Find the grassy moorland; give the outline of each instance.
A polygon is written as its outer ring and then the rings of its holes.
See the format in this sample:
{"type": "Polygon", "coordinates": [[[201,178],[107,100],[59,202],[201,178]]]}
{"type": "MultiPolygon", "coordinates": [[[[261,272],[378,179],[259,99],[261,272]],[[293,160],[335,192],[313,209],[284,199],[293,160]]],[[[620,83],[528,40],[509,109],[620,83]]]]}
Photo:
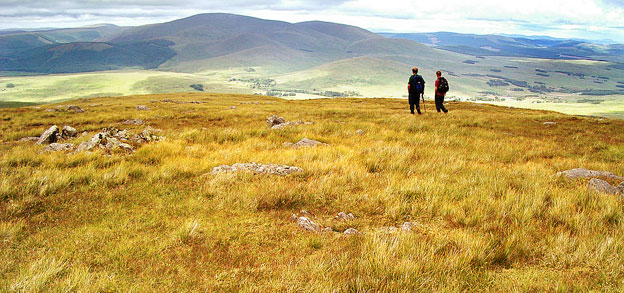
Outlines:
{"type": "Polygon", "coordinates": [[[552,176],[559,171],[579,167],[609,171],[624,176],[624,121],[570,116],[544,111],[515,109],[468,103],[450,103],[448,115],[432,113],[430,103],[424,116],[409,116],[404,100],[378,99],[336,99],[289,101],[263,97],[196,93],[105,98],[71,101],[85,109],[86,113],[49,112],[33,107],[0,110],[0,291],[324,291],[523,291],[622,290],[624,273],[624,199],[588,191],[585,180],[569,180],[552,176]],[[150,126],[164,130],[165,141],[144,145],[131,155],[120,153],[39,153],[43,147],[17,139],[40,134],[51,125],[70,125],[91,135],[75,139],[75,143],[86,140],[101,128],[112,126],[137,132],[144,127],[121,125],[125,119],[145,119],[150,126]],[[283,177],[245,173],[210,174],[214,166],[238,162],[276,163],[302,167],[304,172],[283,177]],[[303,209],[311,212],[313,221],[333,229],[332,233],[313,233],[300,229],[289,217],[303,209]],[[278,130],[267,129],[264,119],[272,114],[315,123],[278,130]],[[283,142],[295,142],[305,137],[325,142],[328,146],[294,149],[283,146],[283,142]],[[412,233],[385,232],[381,227],[398,226],[408,220],[417,224],[412,233]],[[349,223],[336,221],[333,216],[342,211],[356,215],[349,223]],[[351,226],[364,234],[348,237],[340,233],[351,226]],[[163,99],[206,102],[201,104],[161,103],[163,99]],[[135,105],[148,105],[152,111],[136,111],[135,105]]]}

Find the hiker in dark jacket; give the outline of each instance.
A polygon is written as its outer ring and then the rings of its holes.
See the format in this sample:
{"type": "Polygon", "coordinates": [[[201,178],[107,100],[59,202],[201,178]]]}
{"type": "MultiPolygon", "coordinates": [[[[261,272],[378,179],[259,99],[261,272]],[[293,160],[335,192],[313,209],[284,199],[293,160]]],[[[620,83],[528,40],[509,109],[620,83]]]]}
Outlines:
{"type": "Polygon", "coordinates": [[[448,91],[448,83],[445,78],[440,75],[442,75],[441,71],[437,71],[436,73],[437,79],[435,83],[435,103],[437,112],[444,111],[442,112],[446,113],[449,111],[443,106],[445,96],[447,91],[448,91]]]}
{"type": "Polygon", "coordinates": [[[412,70],[413,75],[409,77],[408,85],[409,101],[411,114],[414,114],[414,105],[416,105],[417,114],[421,114],[420,107],[420,97],[424,92],[425,86],[425,82],[422,76],[418,75],[418,68],[414,67],[412,70]]]}

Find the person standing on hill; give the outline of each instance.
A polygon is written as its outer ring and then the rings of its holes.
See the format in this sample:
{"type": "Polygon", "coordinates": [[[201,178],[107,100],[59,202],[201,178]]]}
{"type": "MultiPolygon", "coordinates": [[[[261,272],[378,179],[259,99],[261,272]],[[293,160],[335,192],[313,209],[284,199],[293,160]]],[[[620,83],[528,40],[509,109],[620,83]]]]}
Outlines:
{"type": "Polygon", "coordinates": [[[443,106],[445,96],[449,89],[448,83],[447,81],[442,75],[441,71],[437,71],[436,73],[437,79],[435,83],[435,103],[437,112],[444,111],[442,112],[446,113],[449,111],[443,106]]]}
{"type": "Polygon", "coordinates": [[[408,88],[407,86],[409,97],[409,101],[411,114],[414,114],[414,105],[416,105],[417,114],[421,114],[420,107],[420,100],[419,100],[421,96],[424,92],[425,86],[425,82],[422,76],[418,75],[418,68],[414,67],[412,70],[412,74],[409,79],[408,84],[408,88]]]}

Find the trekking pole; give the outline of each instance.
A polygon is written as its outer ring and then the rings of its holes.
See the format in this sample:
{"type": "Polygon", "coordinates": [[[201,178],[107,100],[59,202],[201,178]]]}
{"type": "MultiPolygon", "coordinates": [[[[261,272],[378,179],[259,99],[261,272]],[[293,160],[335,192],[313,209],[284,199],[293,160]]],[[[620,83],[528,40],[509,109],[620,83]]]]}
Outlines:
{"type": "Polygon", "coordinates": [[[422,93],[423,108],[423,112],[426,112],[425,101],[424,97],[424,93],[422,93]]]}

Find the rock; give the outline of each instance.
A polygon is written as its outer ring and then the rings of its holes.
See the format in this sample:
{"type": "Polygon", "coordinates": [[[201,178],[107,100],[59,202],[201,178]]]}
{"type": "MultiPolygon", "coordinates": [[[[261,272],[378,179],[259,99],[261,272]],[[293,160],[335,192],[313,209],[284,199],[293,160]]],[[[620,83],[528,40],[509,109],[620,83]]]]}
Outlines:
{"type": "Polygon", "coordinates": [[[605,181],[600,179],[594,178],[593,178],[589,181],[588,185],[588,189],[596,191],[601,193],[610,194],[617,194],[618,192],[617,188],[612,186],[612,185],[605,181]]]}
{"type": "Polygon", "coordinates": [[[136,110],[151,110],[148,106],[144,105],[138,105],[137,107],[136,105],[136,110]]]}
{"type": "Polygon", "coordinates": [[[67,105],[67,110],[70,111],[77,113],[82,113],[86,111],[80,107],[73,105],[69,105],[68,107],[67,105]]]}
{"type": "Polygon", "coordinates": [[[145,121],[140,119],[133,119],[129,120],[126,120],[122,123],[125,125],[141,125],[145,124],[145,121]]]}
{"type": "Polygon", "coordinates": [[[401,231],[406,232],[411,232],[415,224],[411,222],[405,222],[401,227],[401,231]]]}
{"type": "Polygon", "coordinates": [[[620,183],[616,188],[617,193],[621,195],[624,195],[624,181],[620,183]]]}
{"type": "Polygon", "coordinates": [[[270,128],[273,129],[282,129],[286,127],[297,125],[309,125],[313,124],[311,122],[295,121],[290,121],[292,122],[287,122],[275,125],[270,128]]]}
{"type": "Polygon", "coordinates": [[[19,142],[35,142],[39,140],[39,137],[26,137],[19,139],[19,142]]]}
{"type": "Polygon", "coordinates": [[[359,129],[355,131],[356,133],[356,134],[360,135],[364,135],[365,134],[364,130],[360,129],[359,129]]]}
{"type": "Polygon", "coordinates": [[[147,126],[141,133],[137,135],[133,136],[132,140],[138,143],[142,143],[156,141],[154,142],[160,141],[164,139],[164,137],[156,135],[155,132],[159,132],[162,130],[152,128],[152,127],[147,126]]]}
{"type": "Polygon", "coordinates": [[[380,230],[381,232],[386,233],[396,233],[398,230],[398,228],[394,227],[382,227],[380,230]]]}
{"type": "Polygon", "coordinates": [[[290,143],[284,143],[285,146],[290,147],[296,148],[305,147],[326,146],[328,145],[328,144],[313,140],[307,138],[303,138],[298,142],[294,144],[290,143]]]}
{"type": "Polygon", "coordinates": [[[50,109],[46,109],[43,111],[48,112],[59,112],[63,111],[57,108],[48,108],[50,109]]]}
{"type": "Polygon", "coordinates": [[[295,223],[298,219],[298,216],[297,215],[293,213],[290,218],[292,222],[293,220],[295,223]]]}
{"type": "Polygon", "coordinates": [[[333,229],[331,227],[327,227],[323,229],[322,232],[324,233],[328,233],[333,232],[333,229]]]}
{"type": "Polygon", "coordinates": [[[68,126],[64,126],[61,132],[61,137],[65,139],[68,138],[72,138],[77,136],[77,132],[75,128],[68,126]]]}
{"type": "Polygon", "coordinates": [[[600,177],[605,178],[616,180],[624,180],[624,178],[616,175],[610,172],[602,171],[598,171],[590,170],[582,168],[577,168],[569,170],[556,173],[558,177],[564,175],[568,178],[572,179],[579,178],[596,178],[600,177]]]}
{"type": "Polygon", "coordinates": [[[298,226],[306,230],[315,232],[319,230],[320,228],[318,225],[308,218],[302,216],[297,219],[298,226]]]}
{"type": "Polygon", "coordinates": [[[310,213],[306,210],[301,210],[300,213],[301,214],[306,217],[311,217],[311,213],[310,213]]]}
{"type": "Polygon", "coordinates": [[[347,214],[343,212],[339,212],[334,218],[338,220],[344,221],[348,221],[356,219],[352,213],[347,214]]]}
{"type": "Polygon", "coordinates": [[[48,152],[65,151],[69,151],[73,150],[75,145],[70,143],[51,143],[43,149],[44,152],[48,152]]]}
{"type": "Polygon", "coordinates": [[[267,127],[271,128],[277,125],[282,124],[286,122],[284,118],[282,117],[277,117],[276,115],[272,115],[266,119],[266,121],[267,127]]]}
{"type": "Polygon", "coordinates": [[[558,123],[554,122],[543,122],[543,125],[555,125],[558,123]]]}
{"type": "Polygon", "coordinates": [[[343,234],[348,235],[361,235],[362,233],[357,230],[353,228],[350,228],[346,230],[343,233],[343,234]]]}
{"type": "Polygon", "coordinates": [[[53,125],[48,129],[41,135],[36,143],[39,144],[48,144],[53,143],[57,141],[57,134],[59,134],[59,129],[57,125],[53,125]]]}
{"type": "Polygon", "coordinates": [[[253,162],[251,163],[237,163],[231,166],[225,165],[214,167],[211,173],[213,174],[233,172],[242,171],[247,171],[252,172],[258,174],[270,174],[284,176],[292,173],[304,171],[300,168],[291,166],[284,165],[270,164],[261,164],[253,162]]]}
{"type": "Polygon", "coordinates": [[[232,106],[227,109],[233,110],[238,108],[236,106],[232,106]]]}

